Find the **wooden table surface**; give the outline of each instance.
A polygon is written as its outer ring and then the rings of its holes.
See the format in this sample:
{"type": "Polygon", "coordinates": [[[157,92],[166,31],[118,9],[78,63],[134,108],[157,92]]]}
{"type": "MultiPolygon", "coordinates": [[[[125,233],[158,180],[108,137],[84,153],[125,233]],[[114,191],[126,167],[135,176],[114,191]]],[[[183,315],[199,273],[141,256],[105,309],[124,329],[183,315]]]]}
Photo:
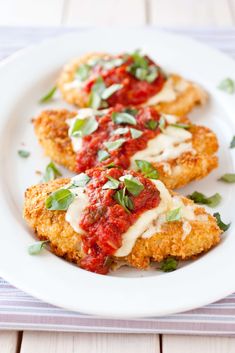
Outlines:
{"type": "MultiPolygon", "coordinates": [[[[0,0],[0,25],[19,26],[30,26],[34,25],[43,26],[64,25],[68,26],[113,25],[140,25],[149,24],[167,27],[168,26],[230,26],[235,25],[235,0],[0,0]]],[[[7,353],[133,353],[185,353],[235,353],[235,338],[164,335],[107,334],[44,332],[10,332],[0,331],[0,353],[7,353]]]]}

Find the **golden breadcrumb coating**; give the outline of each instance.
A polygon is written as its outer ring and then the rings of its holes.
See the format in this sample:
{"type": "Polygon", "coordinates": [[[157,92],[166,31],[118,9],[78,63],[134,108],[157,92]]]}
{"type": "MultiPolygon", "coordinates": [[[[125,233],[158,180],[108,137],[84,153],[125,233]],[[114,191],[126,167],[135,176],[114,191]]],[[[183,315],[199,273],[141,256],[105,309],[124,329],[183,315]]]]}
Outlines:
{"type": "MultiPolygon", "coordinates": [[[[162,225],[160,232],[147,239],[139,238],[136,242],[130,254],[124,258],[112,258],[117,263],[124,263],[139,269],[144,269],[148,267],[151,261],[159,262],[169,256],[173,256],[179,259],[184,260],[192,259],[196,256],[207,251],[220,242],[221,231],[216,222],[216,219],[207,213],[203,208],[198,206],[195,210],[196,220],[188,221],[191,228],[190,232],[185,237],[182,225],[182,221],[167,222],[162,225]]],[[[46,209],[45,202],[50,193],[62,187],[68,183],[69,179],[63,178],[28,188],[25,193],[24,218],[40,240],[49,240],[51,251],[55,254],[79,265],[81,258],[85,255],[82,251],[80,235],[74,231],[70,225],[65,219],[66,211],[51,211],[46,209]]],[[[181,197],[184,204],[194,204],[191,200],[181,197]]]]}
{"type": "MultiPolygon", "coordinates": [[[[218,160],[215,154],[218,149],[218,144],[216,136],[211,130],[205,127],[191,125],[189,130],[192,134],[192,143],[195,153],[191,152],[182,153],[178,158],[173,159],[163,162],[153,163],[159,172],[160,178],[168,188],[173,189],[181,187],[187,184],[191,181],[203,178],[211,172],[218,164],[218,160]]],[[[75,116],[77,112],[70,112],[66,110],[51,110],[42,112],[34,121],[35,132],[45,152],[51,159],[72,171],[76,172],[76,154],[73,150],[71,140],[68,135],[68,127],[66,120],[75,116]]],[[[189,123],[188,119],[183,117],[178,121],[184,123],[189,123]]]]}
{"type": "MultiPolygon", "coordinates": [[[[198,105],[202,105],[206,102],[208,97],[206,92],[198,85],[192,82],[184,80],[183,78],[178,75],[173,74],[168,77],[177,87],[182,83],[187,86],[183,91],[179,90],[176,94],[176,99],[172,101],[159,103],[153,106],[162,113],[180,115],[184,115],[190,112],[194,107],[198,105]]],[[[76,71],[80,65],[85,64],[90,60],[101,58],[109,58],[110,55],[102,53],[92,53],[84,55],[80,58],[72,60],[71,62],[66,65],[61,73],[57,83],[57,87],[58,87],[61,93],[64,100],[79,107],[87,107],[88,98],[87,93],[80,89],[75,87],[71,87],[70,83],[74,80],[76,71]]]]}

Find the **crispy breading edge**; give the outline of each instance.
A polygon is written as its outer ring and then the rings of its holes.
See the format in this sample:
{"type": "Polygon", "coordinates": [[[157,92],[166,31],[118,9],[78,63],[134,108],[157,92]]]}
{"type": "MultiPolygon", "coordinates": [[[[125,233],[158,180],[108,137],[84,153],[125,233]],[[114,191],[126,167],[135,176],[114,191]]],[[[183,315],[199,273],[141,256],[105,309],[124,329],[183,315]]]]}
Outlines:
{"type": "MultiPolygon", "coordinates": [[[[115,262],[125,263],[131,266],[142,269],[147,268],[152,260],[158,262],[169,256],[174,256],[179,259],[183,260],[187,260],[207,251],[212,247],[219,243],[220,239],[221,231],[217,225],[215,218],[208,214],[203,208],[198,206],[194,212],[203,217],[207,215],[208,221],[202,220],[189,221],[191,228],[191,232],[184,238],[183,234],[182,221],[168,222],[163,225],[162,231],[147,239],[139,238],[136,242],[130,254],[124,258],[114,258],[115,262]]],[[[81,236],[73,230],[69,223],[65,219],[65,211],[51,211],[46,209],[45,205],[45,201],[50,193],[62,187],[68,183],[69,179],[62,178],[46,183],[33,186],[27,189],[25,193],[25,201],[23,215],[29,226],[33,229],[40,240],[49,240],[51,249],[55,254],[79,265],[80,260],[83,256],[81,245],[81,236]]],[[[181,197],[185,204],[194,204],[191,200],[181,197]]]]}
{"type": "MultiPolygon", "coordinates": [[[[192,142],[194,149],[198,152],[195,154],[188,152],[184,153],[176,159],[167,162],[169,168],[166,168],[166,163],[164,162],[154,163],[159,172],[161,180],[165,183],[168,188],[173,189],[181,187],[187,184],[191,181],[203,178],[211,172],[218,164],[218,159],[214,154],[218,149],[218,142],[214,133],[209,128],[193,125],[189,128],[192,133],[192,142]]],[[[68,136],[68,127],[66,120],[76,115],[76,112],[70,112],[65,110],[43,111],[34,121],[35,132],[45,152],[51,159],[72,171],[76,172],[76,155],[73,150],[70,138],[68,136]]],[[[190,122],[187,119],[182,117],[179,121],[186,123],[190,122]]]]}
{"type": "MultiPolygon", "coordinates": [[[[88,99],[87,95],[84,91],[74,88],[67,89],[65,85],[74,80],[75,73],[79,66],[83,64],[87,63],[88,60],[93,59],[105,57],[109,57],[109,54],[101,53],[90,53],[85,55],[66,64],[59,77],[57,83],[57,85],[61,93],[64,100],[79,107],[86,107],[88,99]]],[[[190,81],[186,81],[188,85],[187,89],[179,94],[175,100],[171,102],[163,102],[156,105],[155,106],[156,109],[163,113],[179,115],[182,116],[189,113],[196,105],[203,105],[207,101],[208,97],[207,93],[198,85],[190,81]]],[[[168,76],[176,83],[182,80],[181,76],[174,74],[168,76]]]]}

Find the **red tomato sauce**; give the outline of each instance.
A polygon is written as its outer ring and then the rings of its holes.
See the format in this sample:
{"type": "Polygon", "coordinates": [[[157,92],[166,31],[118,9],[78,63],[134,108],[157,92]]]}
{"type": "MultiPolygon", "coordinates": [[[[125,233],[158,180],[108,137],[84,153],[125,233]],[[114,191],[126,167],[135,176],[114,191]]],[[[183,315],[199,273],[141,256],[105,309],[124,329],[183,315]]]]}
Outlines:
{"type": "MultiPolygon", "coordinates": [[[[165,81],[165,77],[160,70],[157,77],[154,81],[150,83],[144,80],[140,80],[127,71],[128,67],[133,63],[133,60],[130,56],[121,66],[113,68],[109,70],[105,71],[100,67],[95,67],[94,72],[84,88],[85,92],[89,94],[98,77],[102,77],[107,88],[113,84],[122,84],[123,88],[114,93],[112,96],[107,99],[108,106],[114,106],[117,104],[121,104],[125,106],[134,105],[132,106],[140,105],[144,103],[153,96],[157,94],[161,90],[163,86],[165,81]]],[[[156,64],[149,58],[146,55],[145,58],[149,64],[154,65],[156,64]]]]}
{"type": "MultiPolygon", "coordinates": [[[[154,184],[148,179],[133,171],[129,172],[124,171],[119,168],[103,169],[105,168],[96,168],[85,172],[91,179],[86,188],[89,200],[89,204],[85,209],[79,224],[86,234],[82,236],[83,250],[87,255],[81,261],[80,266],[85,269],[94,272],[102,274],[106,274],[109,270],[110,265],[109,261],[111,256],[115,254],[116,250],[122,246],[122,236],[144,211],[157,207],[160,201],[159,192],[154,184]],[[137,197],[127,193],[134,206],[132,211],[128,213],[113,197],[117,190],[109,189],[105,190],[101,188],[108,180],[107,175],[119,180],[124,174],[130,174],[137,178],[144,186],[144,188],[137,197]]],[[[119,189],[124,189],[124,183],[120,181],[119,189]]]]}
{"type": "Polygon", "coordinates": [[[136,125],[122,124],[117,124],[113,122],[111,117],[113,112],[123,112],[123,107],[119,105],[114,108],[110,108],[107,114],[96,118],[99,124],[99,126],[97,130],[91,134],[83,137],[81,149],[77,152],[76,163],[76,171],[79,173],[98,165],[106,165],[113,162],[116,166],[119,166],[126,170],[130,165],[130,158],[138,151],[145,149],[149,140],[155,137],[161,131],[158,127],[154,130],[149,129],[148,122],[153,120],[157,122],[159,121],[160,117],[159,113],[155,109],[150,107],[140,108],[135,117],[137,123],[136,125]],[[127,140],[117,150],[109,151],[110,157],[100,163],[98,159],[98,150],[107,150],[103,143],[106,141],[114,141],[121,138],[125,138],[127,140]],[[133,139],[130,130],[125,135],[114,135],[113,131],[119,128],[122,128],[127,127],[136,129],[142,131],[143,133],[139,138],[133,139]]]}

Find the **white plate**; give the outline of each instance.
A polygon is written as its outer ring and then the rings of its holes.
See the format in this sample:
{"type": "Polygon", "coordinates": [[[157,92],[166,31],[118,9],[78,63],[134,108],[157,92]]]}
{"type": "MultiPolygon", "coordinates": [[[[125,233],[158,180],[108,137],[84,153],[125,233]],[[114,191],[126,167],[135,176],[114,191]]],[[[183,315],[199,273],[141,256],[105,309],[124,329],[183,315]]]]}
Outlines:
{"type": "MultiPolygon", "coordinates": [[[[235,221],[224,236],[221,244],[207,254],[171,273],[160,273],[154,270],[148,271],[122,270],[113,275],[103,276],[87,272],[55,256],[48,251],[44,251],[40,256],[30,256],[27,252],[28,245],[33,242],[33,235],[22,219],[23,194],[26,187],[39,181],[40,177],[35,174],[35,170],[43,170],[48,161],[37,143],[30,121],[33,115],[46,107],[37,105],[38,99],[52,86],[62,65],[69,59],[90,51],[122,52],[141,48],[168,70],[179,73],[203,85],[211,94],[210,104],[206,108],[195,111],[191,116],[194,121],[211,127],[218,135],[220,143],[220,167],[202,181],[193,183],[182,191],[186,194],[195,190],[202,191],[209,195],[219,191],[224,199],[218,209],[224,221],[229,222],[235,218],[233,208],[235,196],[234,186],[216,181],[218,177],[226,172],[233,172],[235,151],[228,148],[235,129],[235,97],[220,91],[216,88],[219,82],[226,77],[235,77],[235,63],[228,57],[206,46],[186,38],[148,29],[131,30],[115,29],[103,29],[71,34],[45,42],[40,45],[25,50],[15,55],[0,66],[0,139],[1,143],[0,158],[1,167],[0,180],[0,210],[1,218],[0,275],[14,285],[38,298],[55,305],[81,312],[112,317],[137,317],[163,315],[179,312],[198,307],[219,299],[235,291],[235,239],[233,235],[235,221]],[[30,158],[23,160],[16,154],[19,148],[25,148],[31,152],[30,158]]],[[[47,106],[67,106],[63,103],[56,102],[47,106]]]]}

